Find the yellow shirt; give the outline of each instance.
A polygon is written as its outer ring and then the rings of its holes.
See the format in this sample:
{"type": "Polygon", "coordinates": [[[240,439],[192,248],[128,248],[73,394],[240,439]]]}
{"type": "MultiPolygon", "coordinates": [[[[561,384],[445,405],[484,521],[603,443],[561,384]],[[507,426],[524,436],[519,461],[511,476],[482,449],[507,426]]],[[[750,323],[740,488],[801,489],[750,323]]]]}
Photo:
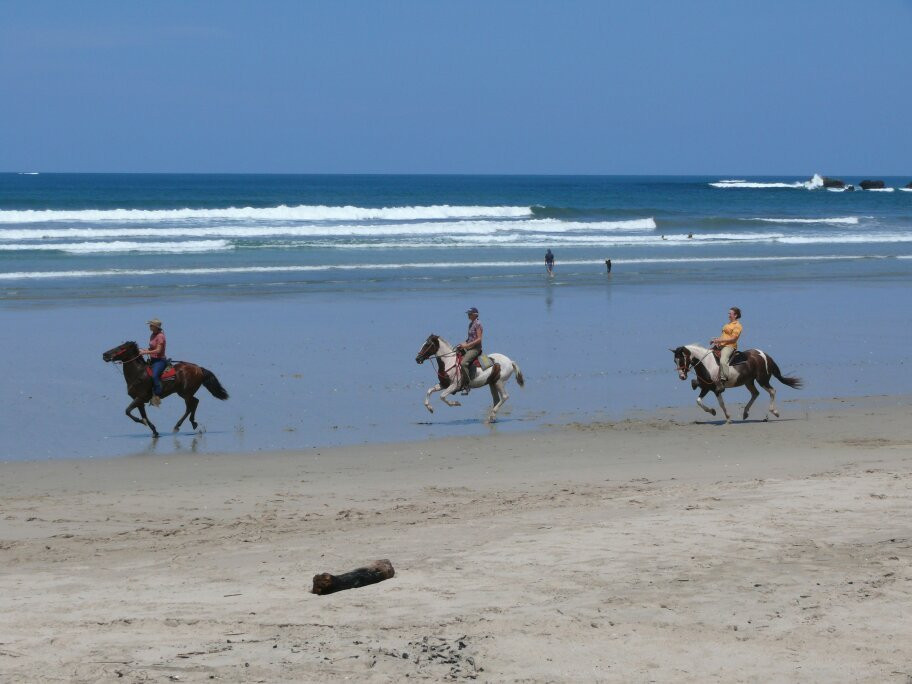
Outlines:
{"type": "Polygon", "coordinates": [[[740,336],[742,332],[742,326],[740,322],[734,321],[723,326],[721,338],[734,338],[734,341],[720,344],[720,347],[731,346],[737,349],[737,340],[740,336]]]}

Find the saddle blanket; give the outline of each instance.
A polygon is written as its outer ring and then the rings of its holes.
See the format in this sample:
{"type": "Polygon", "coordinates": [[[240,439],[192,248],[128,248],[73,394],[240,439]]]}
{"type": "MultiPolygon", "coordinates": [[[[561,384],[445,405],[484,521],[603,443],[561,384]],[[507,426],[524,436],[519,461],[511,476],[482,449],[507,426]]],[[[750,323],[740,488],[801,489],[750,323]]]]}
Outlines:
{"type": "MultiPolygon", "coordinates": [[[[160,377],[161,381],[169,380],[173,379],[175,375],[176,371],[173,363],[169,361],[168,364],[160,377]]],[[[148,377],[152,378],[153,372],[151,366],[147,366],[147,373],[148,377]]]]}

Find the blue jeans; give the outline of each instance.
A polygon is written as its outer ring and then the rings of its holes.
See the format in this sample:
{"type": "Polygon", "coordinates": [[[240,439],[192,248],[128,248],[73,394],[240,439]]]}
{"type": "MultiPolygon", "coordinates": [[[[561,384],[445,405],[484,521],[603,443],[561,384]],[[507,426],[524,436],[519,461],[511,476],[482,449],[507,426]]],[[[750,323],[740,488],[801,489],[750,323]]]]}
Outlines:
{"type": "Polygon", "coordinates": [[[167,359],[151,359],[150,364],[153,371],[152,381],[153,379],[153,393],[157,396],[161,396],[162,390],[161,382],[160,378],[167,365],[167,359]]]}

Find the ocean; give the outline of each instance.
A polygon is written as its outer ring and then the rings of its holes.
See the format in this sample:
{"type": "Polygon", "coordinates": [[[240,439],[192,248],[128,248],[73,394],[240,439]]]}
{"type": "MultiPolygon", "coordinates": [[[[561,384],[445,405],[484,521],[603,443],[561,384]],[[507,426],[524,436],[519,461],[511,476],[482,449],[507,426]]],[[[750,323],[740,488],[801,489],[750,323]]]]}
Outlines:
{"type": "MultiPolygon", "coordinates": [[[[667,348],[717,335],[730,305],[744,309],[745,346],[761,347],[809,382],[800,394],[784,388],[779,399],[906,393],[911,375],[904,357],[912,332],[906,305],[912,271],[912,193],[903,189],[909,178],[886,178],[886,191],[833,192],[804,177],[403,176],[186,175],[0,173],[0,338],[5,360],[0,396],[0,458],[124,456],[130,454],[313,448],[326,445],[508,431],[578,420],[610,419],[694,400],[687,384],[678,382],[667,348]],[[128,402],[122,377],[100,354],[123,340],[148,338],[146,319],[163,319],[172,358],[199,362],[215,372],[233,397],[223,404],[200,390],[202,434],[184,433],[155,441],[121,414],[128,402]],[[486,349],[516,358],[530,382],[525,389],[510,385],[511,398],[497,426],[482,424],[489,395],[475,392],[456,410],[439,403],[433,416],[420,403],[434,373],[413,361],[425,337],[433,331],[456,341],[464,335],[466,307],[477,305],[486,328],[486,349]],[[555,278],[546,277],[543,260],[548,247],[556,254],[555,278]]],[[[181,414],[173,397],[151,415],[162,432],[181,414]]],[[[753,410],[760,418],[766,404],[762,396],[753,410]]]]}

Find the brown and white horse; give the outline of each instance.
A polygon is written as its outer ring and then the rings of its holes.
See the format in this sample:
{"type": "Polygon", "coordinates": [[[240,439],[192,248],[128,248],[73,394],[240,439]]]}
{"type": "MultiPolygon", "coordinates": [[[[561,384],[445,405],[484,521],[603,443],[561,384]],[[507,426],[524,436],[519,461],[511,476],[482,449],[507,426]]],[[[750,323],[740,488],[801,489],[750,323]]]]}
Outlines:
{"type": "Polygon", "coordinates": [[[798,389],[802,386],[801,378],[782,376],[779,368],[771,356],[760,350],[750,349],[733,356],[730,376],[725,383],[723,390],[717,390],[716,385],[719,375],[719,364],[712,350],[697,344],[691,344],[669,350],[674,353],[675,363],[681,380],[686,380],[690,368],[694,370],[697,379],[691,381],[692,387],[701,389],[696,403],[705,411],[716,416],[716,410],[705,405],[702,400],[710,391],[714,393],[726,418],[726,422],[732,422],[721,395],[724,389],[743,385],[751,392],[751,398],[744,408],[742,419],[747,420],[750,408],[759,394],[755,382],[765,389],[770,395],[771,400],[768,411],[778,418],[779,412],[775,405],[776,390],[771,386],[771,379],[774,377],[787,386],[798,389]]]}
{"type": "MultiPolygon", "coordinates": [[[[446,339],[434,334],[430,334],[416,356],[416,362],[420,364],[433,357],[437,362],[438,383],[427,390],[424,403],[428,411],[434,413],[428,398],[435,392],[441,392],[440,399],[449,406],[461,406],[459,401],[450,401],[447,397],[457,391],[457,380],[460,368],[455,349],[446,339]]],[[[521,388],[524,384],[524,377],[518,365],[503,354],[493,353],[488,356],[494,365],[484,370],[479,369],[471,379],[470,388],[478,388],[489,385],[493,401],[493,405],[488,417],[488,422],[493,422],[498,411],[509,397],[504,385],[515,372],[516,380],[521,388]]]]}

